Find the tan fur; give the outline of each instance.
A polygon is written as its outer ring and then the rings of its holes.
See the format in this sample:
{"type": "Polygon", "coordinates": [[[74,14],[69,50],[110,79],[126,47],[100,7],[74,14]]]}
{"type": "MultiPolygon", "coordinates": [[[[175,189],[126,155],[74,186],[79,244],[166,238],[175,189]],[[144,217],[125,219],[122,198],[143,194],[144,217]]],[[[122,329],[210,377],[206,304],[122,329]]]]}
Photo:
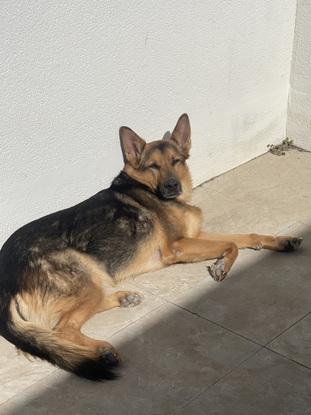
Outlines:
{"type": "MultiPolygon", "coordinates": [[[[47,345],[47,347],[55,347],[55,344],[60,344],[58,345],[63,346],[59,348],[59,355],[64,354],[64,359],[66,354],[70,354],[72,358],[76,357],[78,363],[83,357],[87,358],[91,358],[95,356],[96,351],[93,346],[90,348],[88,344],[83,344],[80,340],[76,341],[73,341],[55,330],[50,330],[44,327],[39,327],[36,323],[22,319],[16,307],[16,303],[14,298],[11,303],[10,310],[13,322],[14,322],[14,330],[26,333],[30,331],[36,333],[36,339],[39,343],[41,342],[47,345]]],[[[71,362],[74,364],[74,361],[71,362]]]]}

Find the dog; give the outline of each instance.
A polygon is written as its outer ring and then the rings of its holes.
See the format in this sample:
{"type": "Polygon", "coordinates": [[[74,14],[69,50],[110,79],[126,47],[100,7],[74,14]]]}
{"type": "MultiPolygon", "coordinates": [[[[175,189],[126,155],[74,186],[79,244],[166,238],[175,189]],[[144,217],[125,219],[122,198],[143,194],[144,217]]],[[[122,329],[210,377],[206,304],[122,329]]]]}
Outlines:
{"type": "Polygon", "coordinates": [[[45,360],[79,376],[93,380],[113,379],[116,375],[115,369],[121,360],[117,352],[108,342],[93,339],[81,333],[81,326],[95,314],[116,307],[130,307],[141,303],[142,297],[138,292],[118,291],[108,294],[108,287],[125,278],[162,268],[173,264],[195,262],[216,259],[215,263],[208,268],[209,274],[217,281],[222,281],[227,275],[241,248],[259,249],[263,248],[278,251],[291,251],[297,249],[303,240],[299,237],[260,235],[256,234],[236,235],[209,234],[202,231],[202,214],[199,208],[190,204],[192,185],[190,173],[186,163],[191,145],[189,115],[182,114],[170,135],[166,134],[164,139],[148,143],[127,127],[120,127],[120,140],[124,161],[124,168],[109,187],[75,206],[56,212],[27,224],[15,232],[5,243],[0,252],[0,334],[23,352],[45,360]]]}

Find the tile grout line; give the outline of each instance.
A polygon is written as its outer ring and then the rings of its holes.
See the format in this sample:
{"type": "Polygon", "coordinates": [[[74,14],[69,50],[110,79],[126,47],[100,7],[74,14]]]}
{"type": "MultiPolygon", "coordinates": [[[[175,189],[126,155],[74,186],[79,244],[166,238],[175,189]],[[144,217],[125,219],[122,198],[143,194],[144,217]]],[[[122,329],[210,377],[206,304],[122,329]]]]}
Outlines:
{"type": "MultiPolygon", "coordinates": [[[[309,315],[311,314],[311,312],[308,312],[280,333],[264,344],[262,344],[237,332],[234,331],[234,330],[224,326],[219,323],[212,320],[195,312],[188,309],[187,308],[173,302],[174,301],[167,300],[170,304],[174,305],[191,314],[197,317],[205,320],[215,325],[220,327],[225,330],[242,338],[245,340],[250,342],[261,347],[261,348],[265,348],[271,351],[275,351],[274,350],[268,347],[272,342],[285,333],[309,315]]],[[[277,353],[283,356],[284,355],[282,353],[275,352],[277,353]]],[[[296,361],[289,358],[289,359],[296,363],[296,361]]],[[[300,365],[304,366],[303,364],[300,365]]]]}
{"type": "MultiPolygon", "coordinates": [[[[193,402],[203,394],[210,390],[211,388],[231,374],[237,369],[241,367],[245,362],[252,358],[258,353],[263,350],[267,350],[272,353],[277,355],[293,363],[303,367],[306,369],[311,370],[311,368],[299,362],[269,348],[265,346],[262,346],[243,360],[236,366],[229,371],[227,372],[216,381],[205,389],[190,399],[177,409],[179,410],[184,408],[193,402]]],[[[175,412],[171,414],[173,415],[178,412],[175,412]]]]}
{"type": "Polygon", "coordinates": [[[310,310],[309,312],[307,312],[307,313],[297,320],[295,322],[285,329],[280,333],[267,342],[264,346],[265,347],[266,347],[272,343],[274,341],[285,333],[293,327],[298,323],[300,322],[309,315],[311,314],[310,310]]]}
{"type": "MultiPolygon", "coordinates": [[[[241,367],[243,363],[244,363],[253,357],[258,353],[266,347],[262,346],[261,347],[242,360],[235,366],[210,385],[205,389],[202,391],[178,408],[178,411],[184,408],[201,396],[202,394],[207,392],[208,391],[218,383],[231,374],[237,369],[241,367]]],[[[173,415],[177,412],[175,412],[170,415],[173,415]]]]}
{"type": "Polygon", "coordinates": [[[187,308],[168,300],[170,304],[174,305],[179,308],[195,316],[221,328],[239,337],[256,345],[261,347],[261,348],[265,347],[265,345],[260,343],[245,336],[239,333],[238,333],[231,329],[223,326],[219,323],[209,319],[206,317],[199,314],[188,309],[187,308]]]}
{"type": "MultiPolygon", "coordinates": [[[[250,359],[258,353],[263,350],[268,350],[268,351],[277,355],[293,363],[303,367],[306,369],[311,370],[311,368],[279,352],[270,349],[267,345],[273,341],[273,340],[281,335],[303,319],[311,313],[310,311],[305,315],[299,319],[288,328],[265,345],[264,346],[257,343],[252,340],[245,337],[210,320],[200,315],[174,303],[172,303],[184,310],[200,318],[202,318],[232,333],[259,346],[259,349],[247,357],[243,360],[236,366],[222,376],[216,381],[201,392],[196,395],[186,402],[180,407],[179,406],[178,411],[186,407],[198,398],[204,393],[205,393],[218,383],[231,374],[237,369],[242,366],[243,363],[250,359]]],[[[177,414],[175,411],[172,415],[177,414]]]]}
{"type": "Polygon", "coordinates": [[[109,336],[107,336],[107,340],[113,339],[112,338],[112,337],[118,334],[122,331],[130,327],[134,324],[136,323],[147,316],[151,313],[157,310],[162,306],[166,304],[165,303],[161,303],[163,304],[160,304],[154,308],[150,310],[145,314],[139,317],[135,320],[130,322],[130,323],[119,329],[116,332],[109,336]]]}
{"type": "Polygon", "coordinates": [[[305,368],[309,370],[311,370],[311,367],[308,366],[290,357],[283,354],[282,353],[269,348],[270,347],[264,346],[263,349],[265,349],[279,356],[284,358],[289,361],[305,368]]]}
{"type": "MultiPolygon", "coordinates": [[[[171,301],[160,295],[157,295],[153,293],[149,292],[151,294],[156,297],[164,301],[164,304],[160,304],[160,305],[143,316],[132,322],[128,325],[122,328],[107,339],[109,340],[116,334],[121,332],[122,330],[131,326],[135,323],[159,308],[165,304],[169,304],[184,311],[208,322],[221,328],[224,330],[236,335],[260,347],[253,353],[252,353],[240,362],[233,368],[227,372],[216,381],[197,395],[192,398],[179,408],[177,409],[182,409],[190,403],[212,387],[221,380],[230,374],[239,367],[245,362],[252,357],[261,350],[264,349],[264,346],[250,339],[231,330],[224,327],[218,323],[212,321],[198,314],[171,301]]],[[[142,287],[136,287],[141,288],[142,287]]]]}

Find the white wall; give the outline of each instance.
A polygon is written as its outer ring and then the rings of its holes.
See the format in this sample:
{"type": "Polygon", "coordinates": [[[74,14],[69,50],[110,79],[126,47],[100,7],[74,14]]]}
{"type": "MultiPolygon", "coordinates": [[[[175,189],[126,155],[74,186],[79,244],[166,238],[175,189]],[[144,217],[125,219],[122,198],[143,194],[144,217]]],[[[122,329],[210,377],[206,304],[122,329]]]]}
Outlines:
{"type": "Polygon", "coordinates": [[[295,10],[295,0],[208,0],[197,1],[169,0],[129,1],[53,0],[29,1],[7,0],[1,2],[0,19],[1,148],[0,201],[0,244],[13,230],[34,218],[76,203],[108,185],[122,166],[118,138],[118,129],[121,124],[129,125],[145,138],[157,138],[174,125],[180,113],[187,111],[191,117],[193,134],[193,148],[191,162],[195,185],[265,152],[267,143],[278,143],[285,135],[286,111],[295,10]]]}
{"type": "Polygon", "coordinates": [[[294,43],[292,63],[289,101],[288,110],[288,115],[287,134],[289,138],[293,139],[295,144],[303,148],[311,151],[311,0],[297,0],[297,8],[294,43]]]}

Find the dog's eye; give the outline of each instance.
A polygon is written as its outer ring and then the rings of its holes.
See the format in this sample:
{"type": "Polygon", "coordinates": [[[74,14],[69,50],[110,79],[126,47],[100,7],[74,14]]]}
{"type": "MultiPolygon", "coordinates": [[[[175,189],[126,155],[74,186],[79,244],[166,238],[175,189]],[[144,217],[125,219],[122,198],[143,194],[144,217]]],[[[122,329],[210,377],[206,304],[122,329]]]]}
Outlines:
{"type": "Polygon", "coordinates": [[[182,163],[183,160],[181,159],[173,159],[172,162],[173,167],[174,166],[179,164],[182,163]]]}
{"type": "Polygon", "coordinates": [[[155,163],[153,163],[146,168],[154,170],[159,170],[160,168],[160,166],[155,163]]]}

